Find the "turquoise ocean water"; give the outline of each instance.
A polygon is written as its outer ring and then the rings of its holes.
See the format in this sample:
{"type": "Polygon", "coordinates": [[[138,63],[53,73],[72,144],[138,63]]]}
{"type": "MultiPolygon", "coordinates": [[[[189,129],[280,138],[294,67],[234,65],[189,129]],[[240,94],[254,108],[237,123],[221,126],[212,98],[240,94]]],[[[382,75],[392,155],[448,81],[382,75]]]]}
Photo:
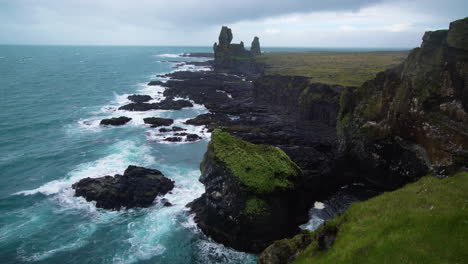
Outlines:
{"type": "MultiPolygon", "coordinates": [[[[176,61],[199,60],[194,58],[181,58],[175,55],[185,52],[208,52],[211,48],[193,47],[84,47],[62,46],[0,46],[0,263],[237,263],[255,263],[255,256],[235,251],[213,242],[199,231],[184,206],[202,194],[204,189],[199,181],[199,165],[209,140],[209,134],[205,133],[202,141],[184,144],[163,144],[156,132],[143,124],[143,117],[156,116],[174,118],[177,125],[183,126],[194,132],[200,132],[201,127],[184,126],[182,121],[208,111],[202,106],[175,111],[128,112],[115,110],[128,102],[126,98],[129,94],[149,94],[158,99],[163,88],[146,86],[147,81],[158,79],[156,75],[173,71],[173,63],[162,62],[167,60],[176,61]],[[97,209],[93,204],[73,196],[72,184],[82,178],[121,174],[130,164],[159,169],[176,183],[175,191],[165,196],[175,206],[162,208],[157,202],[150,208],[114,212],[97,209]],[[99,126],[100,119],[123,115],[133,117],[132,121],[125,126],[109,128],[99,126]]],[[[275,48],[270,50],[311,50],[275,48]]]]}
{"type": "MultiPolygon", "coordinates": [[[[199,181],[199,165],[209,140],[209,134],[200,142],[184,144],[164,144],[158,141],[156,130],[146,127],[142,121],[142,117],[155,116],[174,118],[180,126],[183,121],[207,111],[203,106],[174,111],[127,112],[115,109],[127,103],[126,96],[133,93],[160,96],[161,88],[145,86],[148,81],[158,79],[155,75],[172,71],[173,64],[161,62],[167,60],[177,61],[194,60],[170,55],[191,51],[208,51],[210,48],[170,47],[94,47],[0,46],[0,253],[1,263],[248,263],[255,261],[253,256],[233,251],[211,241],[200,232],[187,212],[185,205],[202,194],[203,186],[199,181]],[[121,173],[131,164],[159,169],[168,177],[176,181],[176,189],[165,197],[175,205],[164,209],[156,203],[150,208],[113,212],[98,209],[83,199],[74,197],[71,184],[84,177],[96,177],[121,173]],[[133,117],[132,121],[123,127],[105,128],[99,126],[100,119],[122,115],[133,117]]],[[[199,132],[200,128],[187,126],[191,131],[199,132]]]]}

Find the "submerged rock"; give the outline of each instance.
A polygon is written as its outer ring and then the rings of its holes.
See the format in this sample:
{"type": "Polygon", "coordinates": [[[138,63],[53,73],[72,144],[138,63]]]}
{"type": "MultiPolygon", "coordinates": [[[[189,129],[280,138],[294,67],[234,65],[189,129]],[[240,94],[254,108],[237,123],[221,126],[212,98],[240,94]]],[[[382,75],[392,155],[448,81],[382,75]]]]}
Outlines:
{"type": "Polygon", "coordinates": [[[174,121],[173,119],[162,118],[156,117],[148,117],[150,118],[145,118],[143,119],[145,124],[149,124],[153,127],[166,126],[172,125],[174,121]]]}
{"type": "Polygon", "coordinates": [[[152,97],[148,95],[131,95],[127,97],[128,99],[129,100],[136,103],[142,103],[152,100],[152,97]]]}
{"type": "Polygon", "coordinates": [[[171,142],[181,142],[182,140],[182,138],[180,137],[167,137],[169,138],[165,138],[164,141],[171,142]]]}
{"type": "Polygon", "coordinates": [[[202,173],[200,180],[205,186],[205,193],[189,205],[195,214],[195,219],[199,227],[208,235],[218,242],[238,250],[252,252],[260,252],[274,240],[286,237],[297,231],[297,224],[294,218],[295,199],[294,194],[296,180],[302,173],[295,163],[291,161],[287,155],[276,147],[264,145],[256,145],[234,137],[225,132],[216,130],[213,135],[200,167],[202,173]]]}
{"type": "Polygon", "coordinates": [[[190,142],[197,141],[203,138],[201,138],[201,137],[196,134],[189,134],[186,136],[186,140],[184,141],[190,142]]]}
{"type": "Polygon", "coordinates": [[[120,210],[122,206],[127,208],[140,207],[146,207],[150,206],[158,195],[164,195],[174,188],[174,181],[167,178],[158,170],[134,166],[129,166],[125,171],[123,175],[107,176],[96,178],[85,178],[72,185],[72,188],[75,189],[75,196],[82,196],[88,201],[96,201],[96,207],[101,208],[115,210],[120,210]]]}
{"type": "Polygon", "coordinates": [[[116,118],[105,119],[101,120],[100,125],[109,125],[118,126],[123,125],[130,121],[132,119],[124,116],[121,116],[116,118]]]}

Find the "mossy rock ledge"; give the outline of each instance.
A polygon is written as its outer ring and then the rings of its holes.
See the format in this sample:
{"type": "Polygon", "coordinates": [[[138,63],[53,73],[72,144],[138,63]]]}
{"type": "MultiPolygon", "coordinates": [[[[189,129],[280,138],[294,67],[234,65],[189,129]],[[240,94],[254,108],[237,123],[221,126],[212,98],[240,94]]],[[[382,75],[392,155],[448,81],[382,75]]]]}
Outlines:
{"type": "Polygon", "coordinates": [[[275,240],[290,236],[298,232],[297,223],[294,218],[297,198],[295,192],[297,179],[303,175],[300,169],[282,150],[273,146],[253,144],[233,136],[226,132],[215,129],[200,167],[201,171],[200,181],[205,185],[205,193],[189,205],[195,214],[195,220],[200,228],[209,236],[218,242],[238,250],[249,252],[258,253],[275,240]]]}

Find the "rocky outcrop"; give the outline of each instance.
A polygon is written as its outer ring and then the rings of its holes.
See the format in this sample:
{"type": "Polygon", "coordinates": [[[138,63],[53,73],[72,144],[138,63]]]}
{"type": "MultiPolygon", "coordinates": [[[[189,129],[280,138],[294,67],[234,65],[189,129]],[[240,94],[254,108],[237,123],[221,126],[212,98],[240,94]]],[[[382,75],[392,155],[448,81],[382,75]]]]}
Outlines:
{"type": "Polygon", "coordinates": [[[261,55],[261,51],[259,39],[256,35],[253,40],[251,45],[251,49],[250,51],[253,56],[256,56],[261,55]]]}
{"type": "Polygon", "coordinates": [[[335,126],[339,108],[339,101],[340,93],[344,90],[352,90],[354,87],[346,87],[338,85],[333,85],[318,83],[312,83],[309,78],[301,76],[292,76],[266,75],[255,80],[254,85],[254,96],[256,104],[261,104],[278,107],[279,111],[296,114],[298,119],[303,120],[314,120],[319,121],[331,126],[335,126]]]}
{"type": "Polygon", "coordinates": [[[290,215],[295,215],[296,201],[295,189],[297,181],[302,173],[298,166],[282,151],[275,147],[264,145],[256,145],[232,136],[225,132],[216,130],[213,134],[206,153],[200,167],[202,173],[200,180],[205,186],[205,193],[189,205],[195,214],[195,219],[199,227],[208,235],[216,241],[239,250],[251,252],[260,252],[274,240],[294,234],[297,230],[297,221],[290,215]]]}
{"type": "Polygon", "coordinates": [[[341,109],[339,115],[337,129],[342,150],[368,181],[387,189],[394,189],[409,181],[412,181],[424,175],[429,171],[439,175],[447,175],[467,163],[468,153],[468,50],[467,42],[468,30],[468,17],[451,23],[449,30],[442,30],[425,33],[421,47],[413,49],[402,65],[378,74],[376,78],[365,83],[353,92],[344,92],[340,98],[341,109]]]}
{"type": "Polygon", "coordinates": [[[152,128],[153,127],[168,126],[169,126],[173,124],[174,120],[173,119],[154,117],[150,117],[148,118],[144,118],[143,120],[145,124],[150,124],[152,128]]]}
{"type": "Polygon", "coordinates": [[[125,171],[123,175],[107,176],[96,178],[85,178],[72,185],[72,188],[75,189],[75,196],[82,196],[88,201],[96,201],[96,207],[101,208],[115,210],[119,210],[123,207],[127,208],[140,207],[146,207],[150,206],[158,195],[164,195],[174,188],[174,182],[166,177],[158,170],[134,166],[129,166],[125,171]]]}
{"type": "Polygon", "coordinates": [[[123,106],[119,108],[119,110],[136,111],[140,111],[161,110],[179,110],[183,108],[189,107],[193,107],[193,105],[190,101],[184,100],[178,100],[166,99],[158,103],[143,103],[139,102],[135,103],[131,103],[123,106]]]}
{"type": "Polygon", "coordinates": [[[133,102],[138,103],[142,103],[147,102],[153,99],[152,98],[152,97],[148,95],[135,95],[135,94],[127,97],[127,99],[133,102]]]}
{"type": "Polygon", "coordinates": [[[100,125],[106,125],[119,126],[123,125],[127,123],[132,119],[124,116],[119,116],[121,117],[106,119],[104,119],[100,121],[100,125]]]}
{"type": "Polygon", "coordinates": [[[231,43],[233,37],[231,29],[223,25],[219,37],[219,42],[214,44],[213,48],[215,60],[214,61],[214,67],[216,71],[223,72],[250,74],[256,74],[260,73],[262,69],[259,66],[254,60],[254,56],[261,54],[259,41],[258,37],[255,37],[253,42],[251,51],[246,50],[243,42],[236,44],[231,43]]]}

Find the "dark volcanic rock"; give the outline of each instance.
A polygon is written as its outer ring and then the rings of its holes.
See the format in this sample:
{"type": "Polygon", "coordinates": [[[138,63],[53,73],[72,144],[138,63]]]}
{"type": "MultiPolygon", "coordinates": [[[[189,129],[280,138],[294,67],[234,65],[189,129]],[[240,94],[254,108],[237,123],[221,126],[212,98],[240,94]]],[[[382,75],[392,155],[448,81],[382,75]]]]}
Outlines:
{"type": "Polygon", "coordinates": [[[190,101],[184,100],[176,100],[166,99],[158,103],[131,103],[123,106],[119,108],[119,110],[138,111],[160,110],[179,110],[186,107],[193,107],[193,105],[190,101]]]}
{"type": "Polygon", "coordinates": [[[215,131],[200,167],[202,173],[200,180],[205,186],[205,193],[199,198],[189,205],[195,214],[195,221],[202,230],[216,241],[238,250],[252,252],[259,252],[269,245],[272,241],[292,235],[297,231],[297,223],[294,217],[296,207],[295,184],[301,173],[300,169],[280,150],[272,146],[260,145],[254,145],[231,136],[227,132],[215,131]]]}
{"type": "Polygon", "coordinates": [[[155,85],[162,86],[166,83],[159,81],[151,81],[146,85],[153,86],[157,86],[155,85]]]}
{"type": "Polygon", "coordinates": [[[109,125],[118,126],[123,125],[130,121],[132,119],[124,116],[121,116],[117,118],[105,119],[101,120],[100,125],[109,125]]]}
{"type": "Polygon", "coordinates": [[[206,113],[208,114],[202,114],[192,119],[190,119],[185,122],[186,124],[199,126],[204,125],[208,126],[208,128],[219,127],[230,122],[230,120],[228,116],[224,114],[206,113]]]}
{"type": "Polygon", "coordinates": [[[181,142],[182,140],[182,138],[180,137],[167,137],[169,138],[165,138],[164,141],[171,142],[181,142]]]}
{"type": "Polygon", "coordinates": [[[186,138],[186,141],[189,142],[197,141],[201,139],[201,137],[196,134],[188,134],[186,138]]]}
{"type": "Polygon", "coordinates": [[[137,103],[142,103],[152,100],[152,97],[148,95],[131,95],[127,97],[130,101],[137,103]]]}
{"type": "Polygon", "coordinates": [[[375,79],[368,81],[354,91],[343,93],[340,100],[341,108],[337,126],[342,150],[352,160],[350,164],[360,169],[367,180],[377,184],[381,187],[394,189],[409,181],[413,181],[431,171],[436,174],[447,175],[457,170],[460,166],[457,158],[460,152],[468,150],[468,77],[468,59],[468,51],[460,48],[460,43],[465,43],[468,35],[468,17],[451,23],[449,31],[441,30],[425,33],[421,47],[412,50],[403,64],[378,74],[375,79]]]}
{"type": "Polygon", "coordinates": [[[184,100],[173,100],[167,99],[157,103],[158,109],[165,110],[179,110],[183,108],[189,107],[193,107],[193,105],[190,101],[184,100]]]}
{"type": "Polygon", "coordinates": [[[160,118],[156,117],[148,117],[150,118],[145,118],[143,119],[145,124],[149,124],[153,127],[166,126],[172,125],[174,121],[173,119],[160,118]]]}
{"type": "Polygon", "coordinates": [[[96,201],[96,206],[100,208],[118,210],[122,207],[130,208],[137,207],[146,207],[150,206],[158,195],[163,195],[172,190],[174,186],[174,182],[164,176],[161,172],[157,170],[134,166],[130,166],[125,171],[123,175],[107,176],[99,178],[85,178],[72,185],[72,188],[75,189],[75,196],[82,196],[88,201],[96,201]]]}
{"type": "Polygon", "coordinates": [[[222,72],[241,73],[251,75],[259,74],[261,71],[259,64],[255,63],[254,56],[259,55],[260,49],[258,38],[255,37],[252,51],[247,51],[244,47],[244,43],[236,44],[231,43],[233,37],[231,29],[223,25],[219,37],[219,43],[214,43],[213,47],[215,60],[214,61],[214,67],[216,71],[222,72]]]}

